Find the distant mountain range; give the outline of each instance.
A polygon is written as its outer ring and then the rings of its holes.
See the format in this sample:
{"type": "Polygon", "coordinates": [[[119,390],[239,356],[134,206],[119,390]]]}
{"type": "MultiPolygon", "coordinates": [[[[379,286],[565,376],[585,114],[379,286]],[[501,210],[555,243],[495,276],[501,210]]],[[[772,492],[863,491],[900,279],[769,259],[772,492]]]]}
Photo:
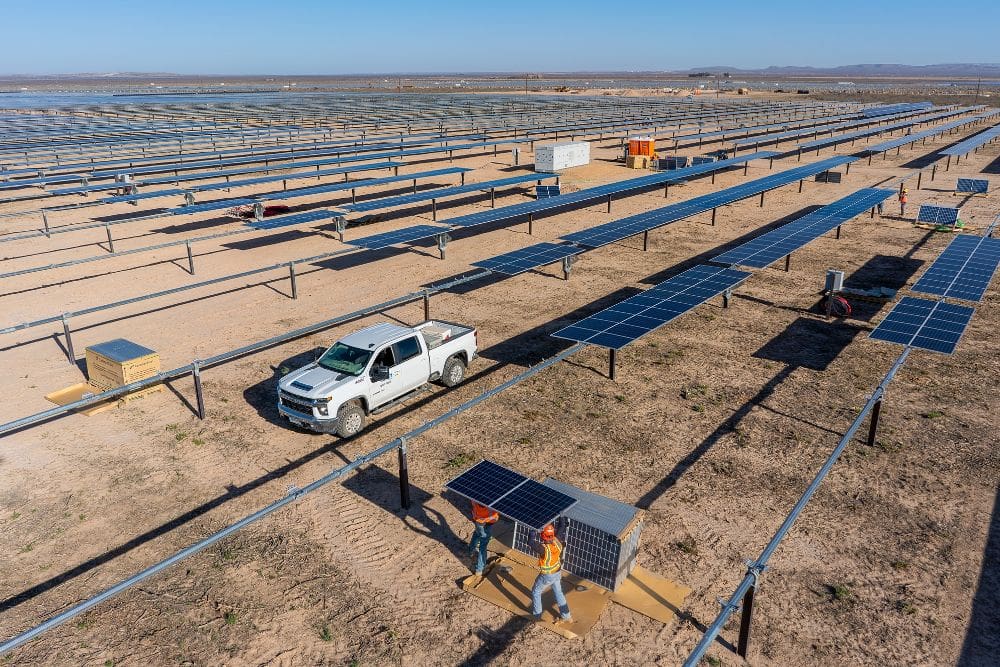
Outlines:
{"type": "Polygon", "coordinates": [[[985,77],[996,78],[1000,77],[1000,64],[994,63],[975,64],[965,63],[918,65],[890,64],[861,64],[832,67],[772,66],[761,69],[746,69],[716,66],[694,68],[685,72],[707,72],[718,73],[727,72],[740,75],[751,74],[780,77],[801,76],[823,77],[827,76],[866,77],[913,77],[917,78],[940,77],[985,77]]]}

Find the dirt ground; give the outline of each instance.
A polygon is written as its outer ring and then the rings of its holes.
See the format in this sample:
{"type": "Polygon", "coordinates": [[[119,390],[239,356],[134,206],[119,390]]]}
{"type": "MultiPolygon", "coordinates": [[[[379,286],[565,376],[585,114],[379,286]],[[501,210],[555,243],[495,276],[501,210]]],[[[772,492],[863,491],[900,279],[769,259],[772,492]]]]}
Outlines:
{"type": "MultiPolygon", "coordinates": [[[[885,218],[863,216],[794,254],[787,274],[781,265],[756,272],[724,310],[716,299],[630,346],[618,356],[618,381],[606,379],[607,353],[591,347],[411,442],[412,510],[400,511],[394,456],[370,465],[18,649],[4,659],[18,665],[409,665],[678,664],[687,656],[730,593],[811,479],[901,348],[866,338],[888,306],[857,301],[854,318],[827,323],[816,310],[826,268],[844,269],[849,287],[910,285],[950,238],[915,228],[888,201],[885,218]],[[541,479],[548,475],[648,510],[639,557],[644,567],[692,588],[684,618],[668,627],[613,604],[586,638],[570,641],[528,624],[458,589],[469,565],[460,557],[471,528],[463,506],[442,495],[444,481],[484,456],[541,479]]],[[[432,298],[432,317],[477,326],[481,351],[466,383],[451,391],[438,388],[377,419],[351,442],[292,430],[276,414],[274,390],[281,372],[311,360],[312,351],[365,324],[388,320],[416,323],[423,317],[420,304],[408,305],[210,369],[205,374],[207,420],[193,416],[193,388],[187,379],[116,412],[67,417],[3,438],[0,453],[0,636],[11,637],[136,572],[515,375],[566,347],[548,335],[562,325],[650,286],[754,234],[857,190],[907,174],[924,156],[961,137],[953,135],[872,163],[857,162],[841,184],[794,185],[720,210],[716,227],[705,213],[652,233],[648,253],[635,238],[585,254],[567,282],[555,266],[508,279],[487,280],[432,298]]],[[[890,387],[876,446],[851,445],[778,550],[758,592],[750,665],[998,664],[1000,535],[996,493],[1000,299],[993,288],[953,357],[915,351],[890,387]]],[[[456,233],[443,262],[430,244],[337,258],[298,272],[298,300],[290,300],[284,271],[74,319],[75,349],[123,336],[159,351],[168,369],[470,272],[472,261],[769,174],[766,160],[750,167],[709,178],[616,201],[609,216],[603,204],[536,220],[533,238],[522,223],[456,233]]],[[[1,326],[344,247],[330,231],[313,228],[197,245],[198,275],[188,276],[182,247],[6,279],[0,296],[1,326]]],[[[47,409],[44,394],[83,380],[82,369],[67,363],[56,324],[3,336],[2,421],[47,409]]],[[[911,216],[920,203],[959,204],[970,230],[982,230],[1000,210],[996,196],[963,200],[952,194],[956,177],[998,173],[996,144],[911,191],[911,216]]],[[[7,271],[99,253],[100,229],[3,245],[7,271]]],[[[122,249],[238,226],[204,215],[119,226],[122,249]]],[[[593,143],[593,164],[564,174],[569,190],[639,175],[615,162],[616,144],[593,143]]],[[[473,182],[512,173],[509,152],[456,158],[473,182]]],[[[427,221],[429,205],[377,216],[354,237],[427,221]]],[[[732,651],[739,619],[735,615],[710,653],[713,666],[743,664],[732,651]]],[[[490,206],[477,196],[439,204],[439,221],[490,206]]],[[[527,200],[527,188],[498,193],[498,207],[527,200]]],[[[436,168],[444,161],[407,165],[404,173],[436,168]]],[[[796,167],[795,157],[775,162],[774,170],[796,167]]]]}

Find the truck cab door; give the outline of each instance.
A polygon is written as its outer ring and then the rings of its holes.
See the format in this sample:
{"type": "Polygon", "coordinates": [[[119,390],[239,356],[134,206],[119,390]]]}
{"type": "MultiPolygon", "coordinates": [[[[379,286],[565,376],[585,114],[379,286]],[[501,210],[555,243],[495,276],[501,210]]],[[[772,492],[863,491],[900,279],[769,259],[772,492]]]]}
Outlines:
{"type": "Polygon", "coordinates": [[[415,335],[397,342],[392,347],[396,365],[392,368],[392,377],[390,389],[393,399],[416,389],[427,382],[429,373],[429,363],[428,356],[422,343],[422,337],[415,335]]]}
{"type": "Polygon", "coordinates": [[[393,382],[392,369],[395,363],[392,345],[377,353],[369,370],[370,389],[369,394],[370,398],[369,405],[374,408],[392,400],[391,387],[393,382]],[[387,375],[380,377],[378,372],[383,369],[389,370],[387,375]]]}

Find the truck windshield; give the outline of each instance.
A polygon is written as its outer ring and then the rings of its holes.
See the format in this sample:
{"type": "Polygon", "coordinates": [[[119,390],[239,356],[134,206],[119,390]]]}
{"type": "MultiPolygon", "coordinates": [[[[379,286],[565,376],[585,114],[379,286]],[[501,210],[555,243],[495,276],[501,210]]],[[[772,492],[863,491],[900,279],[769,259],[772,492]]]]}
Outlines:
{"type": "Polygon", "coordinates": [[[361,375],[371,356],[371,352],[361,349],[352,347],[339,342],[325,352],[318,361],[318,365],[326,369],[356,376],[361,375]]]}

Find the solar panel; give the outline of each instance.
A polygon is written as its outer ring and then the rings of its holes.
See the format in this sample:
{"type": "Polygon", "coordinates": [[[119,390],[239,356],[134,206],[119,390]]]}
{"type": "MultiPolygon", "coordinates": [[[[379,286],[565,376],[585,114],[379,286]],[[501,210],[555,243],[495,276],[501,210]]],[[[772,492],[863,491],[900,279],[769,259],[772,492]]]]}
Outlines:
{"type": "Polygon", "coordinates": [[[260,195],[257,196],[262,199],[277,200],[291,199],[304,196],[351,190],[356,188],[387,184],[466,172],[470,169],[453,167],[421,172],[375,178],[369,178],[293,189],[260,195]]]}
{"type": "Polygon", "coordinates": [[[913,297],[903,297],[872,332],[870,338],[929,350],[945,354],[952,354],[974,313],[973,308],[913,297]]]}
{"type": "Polygon", "coordinates": [[[329,220],[334,217],[334,213],[327,210],[320,210],[267,218],[261,221],[254,221],[247,223],[247,226],[259,230],[267,230],[295,225],[322,220],[329,220]]]}
{"type": "Polygon", "coordinates": [[[371,250],[383,248],[431,237],[448,231],[448,227],[427,225],[414,226],[361,238],[347,241],[346,244],[371,250]]]}
{"type": "Polygon", "coordinates": [[[171,209],[168,212],[173,215],[184,215],[194,213],[204,212],[228,208],[245,205],[251,205],[255,203],[255,200],[246,198],[240,198],[238,199],[230,199],[186,205],[171,209]]]}
{"type": "Polygon", "coordinates": [[[537,180],[552,177],[552,174],[542,173],[530,173],[507,178],[428,190],[415,193],[345,205],[341,207],[345,210],[356,212],[381,209],[473,192],[493,189],[537,180]]]}
{"type": "Polygon", "coordinates": [[[487,507],[492,507],[495,502],[528,479],[519,473],[487,460],[483,460],[445,484],[445,488],[487,507]]]}
{"type": "MultiPolygon", "coordinates": [[[[1000,125],[997,125],[945,149],[939,152],[944,155],[955,156],[962,156],[991,141],[1000,136],[1000,125]]],[[[980,116],[982,118],[994,116],[997,112],[988,113],[980,116]]]]}
{"type": "Polygon", "coordinates": [[[561,239],[592,248],[600,247],[703,212],[711,210],[802,179],[829,168],[854,161],[859,159],[851,156],[838,156],[763,177],[746,183],[657,209],[562,236],[561,239]]]}
{"type": "Polygon", "coordinates": [[[956,192],[976,194],[987,194],[989,189],[989,181],[985,179],[979,179],[959,178],[957,182],[956,192]]]}
{"type": "Polygon", "coordinates": [[[702,156],[696,156],[692,158],[692,165],[706,164],[716,161],[716,157],[702,156]]]}
{"type": "Polygon", "coordinates": [[[536,199],[541,199],[558,196],[561,194],[561,189],[559,185],[536,185],[536,199]]]}
{"type": "Polygon", "coordinates": [[[496,511],[536,530],[540,530],[578,502],[574,498],[530,479],[528,479],[491,506],[496,511]]]}
{"type": "Polygon", "coordinates": [[[178,194],[184,194],[186,190],[174,188],[171,189],[126,195],[115,196],[103,198],[99,200],[102,203],[114,203],[129,202],[155,198],[178,194]]]}
{"type": "Polygon", "coordinates": [[[941,225],[956,225],[960,211],[959,208],[942,207],[931,205],[921,205],[918,211],[917,221],[941,225]]]}
{"type": "Polygon", "coordinates": [[[556,337],[613,349],[619,349],[676,318],[712,298],[738,285],[753,274],[747,272],[706,265],[697,265],[639,294],[581,320],[552,334],[556,337]]]}
{"type": "Polygon", "coordinates": [[[785,256],[894,195],[895,190],[866,188],[830,204],[814,212],[801,217],[772,231],[768,232],[712,258],[712,262],[723,264],[763,268],[785,256]]]}
{"type": "Polygon", "coordinates": [[[950,244],[938,257],[912,288],[912,291],[978,302],[983,296],[1000,264],[1000,239],[962,234],[953,238],[950,244]]]}
{"type": "Polygon", "coordinates": [[[540,266],[546,265],[557,261],[565,257],[582,253],[582,248],[568,244],[541,243],[538,244],[475,262],[471,265],[508,275],[516,275],[540,266]]]}

